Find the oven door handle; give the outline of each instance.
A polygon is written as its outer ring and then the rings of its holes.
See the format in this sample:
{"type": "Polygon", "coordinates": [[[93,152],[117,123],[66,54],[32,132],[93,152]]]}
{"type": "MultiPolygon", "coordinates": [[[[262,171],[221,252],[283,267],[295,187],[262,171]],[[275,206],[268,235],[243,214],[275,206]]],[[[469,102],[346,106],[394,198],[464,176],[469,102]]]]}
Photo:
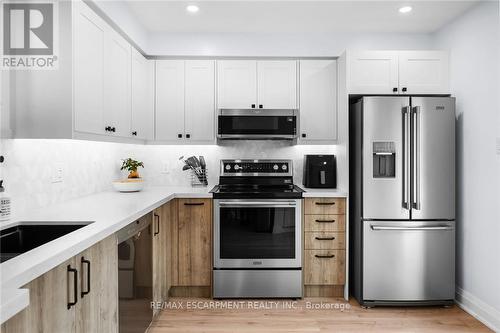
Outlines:
{"type": "Polygon", "coordinates": [[[220,202],[219,205],[221,207],[236,207],[234,208],[243,207],[286,207],[295,206],[298,204],[294,201],[269,202],[264,201],[260,202],[220,202]]]}

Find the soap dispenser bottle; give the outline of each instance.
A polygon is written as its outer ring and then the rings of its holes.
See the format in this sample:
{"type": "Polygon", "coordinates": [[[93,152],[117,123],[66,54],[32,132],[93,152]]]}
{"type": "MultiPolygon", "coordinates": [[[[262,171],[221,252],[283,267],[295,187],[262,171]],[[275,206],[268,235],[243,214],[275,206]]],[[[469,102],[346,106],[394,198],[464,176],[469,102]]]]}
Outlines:
{"type": "Polygon", "coordinates": [[[4,221],[10,219],[11,211],[11,200],[7,193],[6,194],[5,189],[3,186],[3,180],[0,180],[0,221],[4,221]]]}

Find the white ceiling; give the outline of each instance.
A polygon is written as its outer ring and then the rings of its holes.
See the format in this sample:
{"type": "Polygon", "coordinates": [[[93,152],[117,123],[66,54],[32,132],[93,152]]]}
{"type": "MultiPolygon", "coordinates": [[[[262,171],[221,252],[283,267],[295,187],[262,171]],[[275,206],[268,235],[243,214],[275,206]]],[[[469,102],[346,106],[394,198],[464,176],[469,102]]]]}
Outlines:
{"type": "Polygon", "coordinates": [[[137,1],[127,1],[130,12],[147,31],[152,32],[329,32],[343,31],[364,32],[406,32],[425,33],[434,32],[481,0],[469,1],[433,1],[429,0],[375,1],[216,1],[137,1]],[[201,9],[196,14],[190,14],[185,9],[188,4],[196,4],[201,9]],[[408,14],[402,14],[397,10],[404,5],[412,5],[413,11],[408,14]]]}

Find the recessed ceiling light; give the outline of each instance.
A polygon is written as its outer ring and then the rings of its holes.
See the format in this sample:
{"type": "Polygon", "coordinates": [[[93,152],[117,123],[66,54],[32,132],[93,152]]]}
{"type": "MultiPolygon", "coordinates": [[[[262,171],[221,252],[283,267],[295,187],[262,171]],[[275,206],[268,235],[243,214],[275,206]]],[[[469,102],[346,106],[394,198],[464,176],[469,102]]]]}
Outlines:
{"type": "Polygon", "coordinates": [[[195,13],[199,11],[199,7],[195,5],[188,5],[186,8],[187,11],[191,13],[195,13]]]}
{"type": "Polygon", "coordinates": [[[404,6],[400,8],[399,7],[399,12],[402,13],[408,13],[412,11],[412,7],[410,6],[404,6]]]}

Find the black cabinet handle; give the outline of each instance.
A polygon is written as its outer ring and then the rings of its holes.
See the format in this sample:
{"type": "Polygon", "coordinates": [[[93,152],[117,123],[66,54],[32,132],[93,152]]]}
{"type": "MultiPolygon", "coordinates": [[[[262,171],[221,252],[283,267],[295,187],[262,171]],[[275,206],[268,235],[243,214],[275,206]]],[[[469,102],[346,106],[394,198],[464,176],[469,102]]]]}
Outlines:
{"type": "Polygon", "coordinates": [[[326,240],[335,240],[335,237],[315,237],[316,240],[321,240],[319,241],[326,240]]]}
{"type": "Polygon", "coordinates": [[[111,132],[115,132],[116,130],[115,126],[114,128],[113,126],[110,130],[111,132]]]}
{"type": "Polygon", "coordinates": [[[398,88],[396,87],[394,87],[393,90],[393,92],[398,92],[398,88]]]}
{"type": "Polygon", "coordinates": [[[73,296],[74,302],[69,302],[69,296],[68,294],[68,299],[67,308],[68,310],[73,306],[77,304],[78,298],[78,289],[77,282],[78,272],[76,268],[71,268],[71,264],[67,266],[67,272],[69,277],[69,273],[73,273],[73,284],[74,292],[73,296]]]}
{"type": "Polygon", "coordinates": [[[137,136],[137,131],[135,131],[133,132],[132,133],[133,136],[137,136]]]}
{"type": "Polygon", "coordinates": [[[336,221],[334,220],[317,220],[319,219],[315,220],[315,222],[320,223],[333,223],[336,221]]]}
{"type": "Polygon", "coordinates": [[[334,255],[315,255],[315,257],[320,258],[333,258],[336,256],[334,255]]]}
{"type": "Polygon", "coordinates": [[[178,134],[178,138],[182,138],[183,136],[183,134],[178,134]]]}
{"type": "Polygon", "coordinates": [[[82,281],[82,285],[81,298],[90,293],[91,287],[91,262],[83,257],[81,257],[82,271],[83,273],[83,265],[86,264],[87,266],[87,286],[86,291],[83,291],[83,279],[82,281]]]}
{"type": "Polygon", "coordinates": [[[204,205],[204,202],[197,202],[193,203],[184,203],[185,206],[200,206],[204,205]]]}
{"type": "Polygon", "coordinates": [[[335,205],[335,202],[315,202],[316,205],[335,205]]]}
{"type": "Polygon", "coordinates": [[[251,104],[251,108],[255,108],[256,105],[255,104],[251,104]]]}
{"type": "Polygon", "coordinates": [[[154,214],[155,219],[156,223],[156,230],[158,231],[154,231],[153,237],[154,236],[155,236],[160,233],[160,216],[156,214],[154,214]]]}
{"type": "Polygon", "coordinates": [[[306,138],[307,134],[306,136],[306,133],[303,133],[301,134],[302,138],[306,138]]]}
{"type": "Polygon", "coordinates": [[[407,87],[403,87],[402,90],[403,92],[407,92],[407,87]]]}
{"type": "Polygon", "coordinates": [[[186,134],[186,138],[189,139],[190,138],[190,134],[186,134]]]}
{"type": "Polygon", "coordinates": [[[262,109],[263,107],[263,105],[261,104],[259,104],[259,108],[262,109]]]}
{"type": "Polygon", "coordinates": [[[111,131],[111,127],[110,126],[106,126],[108,127],[105,127],[105,131],[111,131]]]}

